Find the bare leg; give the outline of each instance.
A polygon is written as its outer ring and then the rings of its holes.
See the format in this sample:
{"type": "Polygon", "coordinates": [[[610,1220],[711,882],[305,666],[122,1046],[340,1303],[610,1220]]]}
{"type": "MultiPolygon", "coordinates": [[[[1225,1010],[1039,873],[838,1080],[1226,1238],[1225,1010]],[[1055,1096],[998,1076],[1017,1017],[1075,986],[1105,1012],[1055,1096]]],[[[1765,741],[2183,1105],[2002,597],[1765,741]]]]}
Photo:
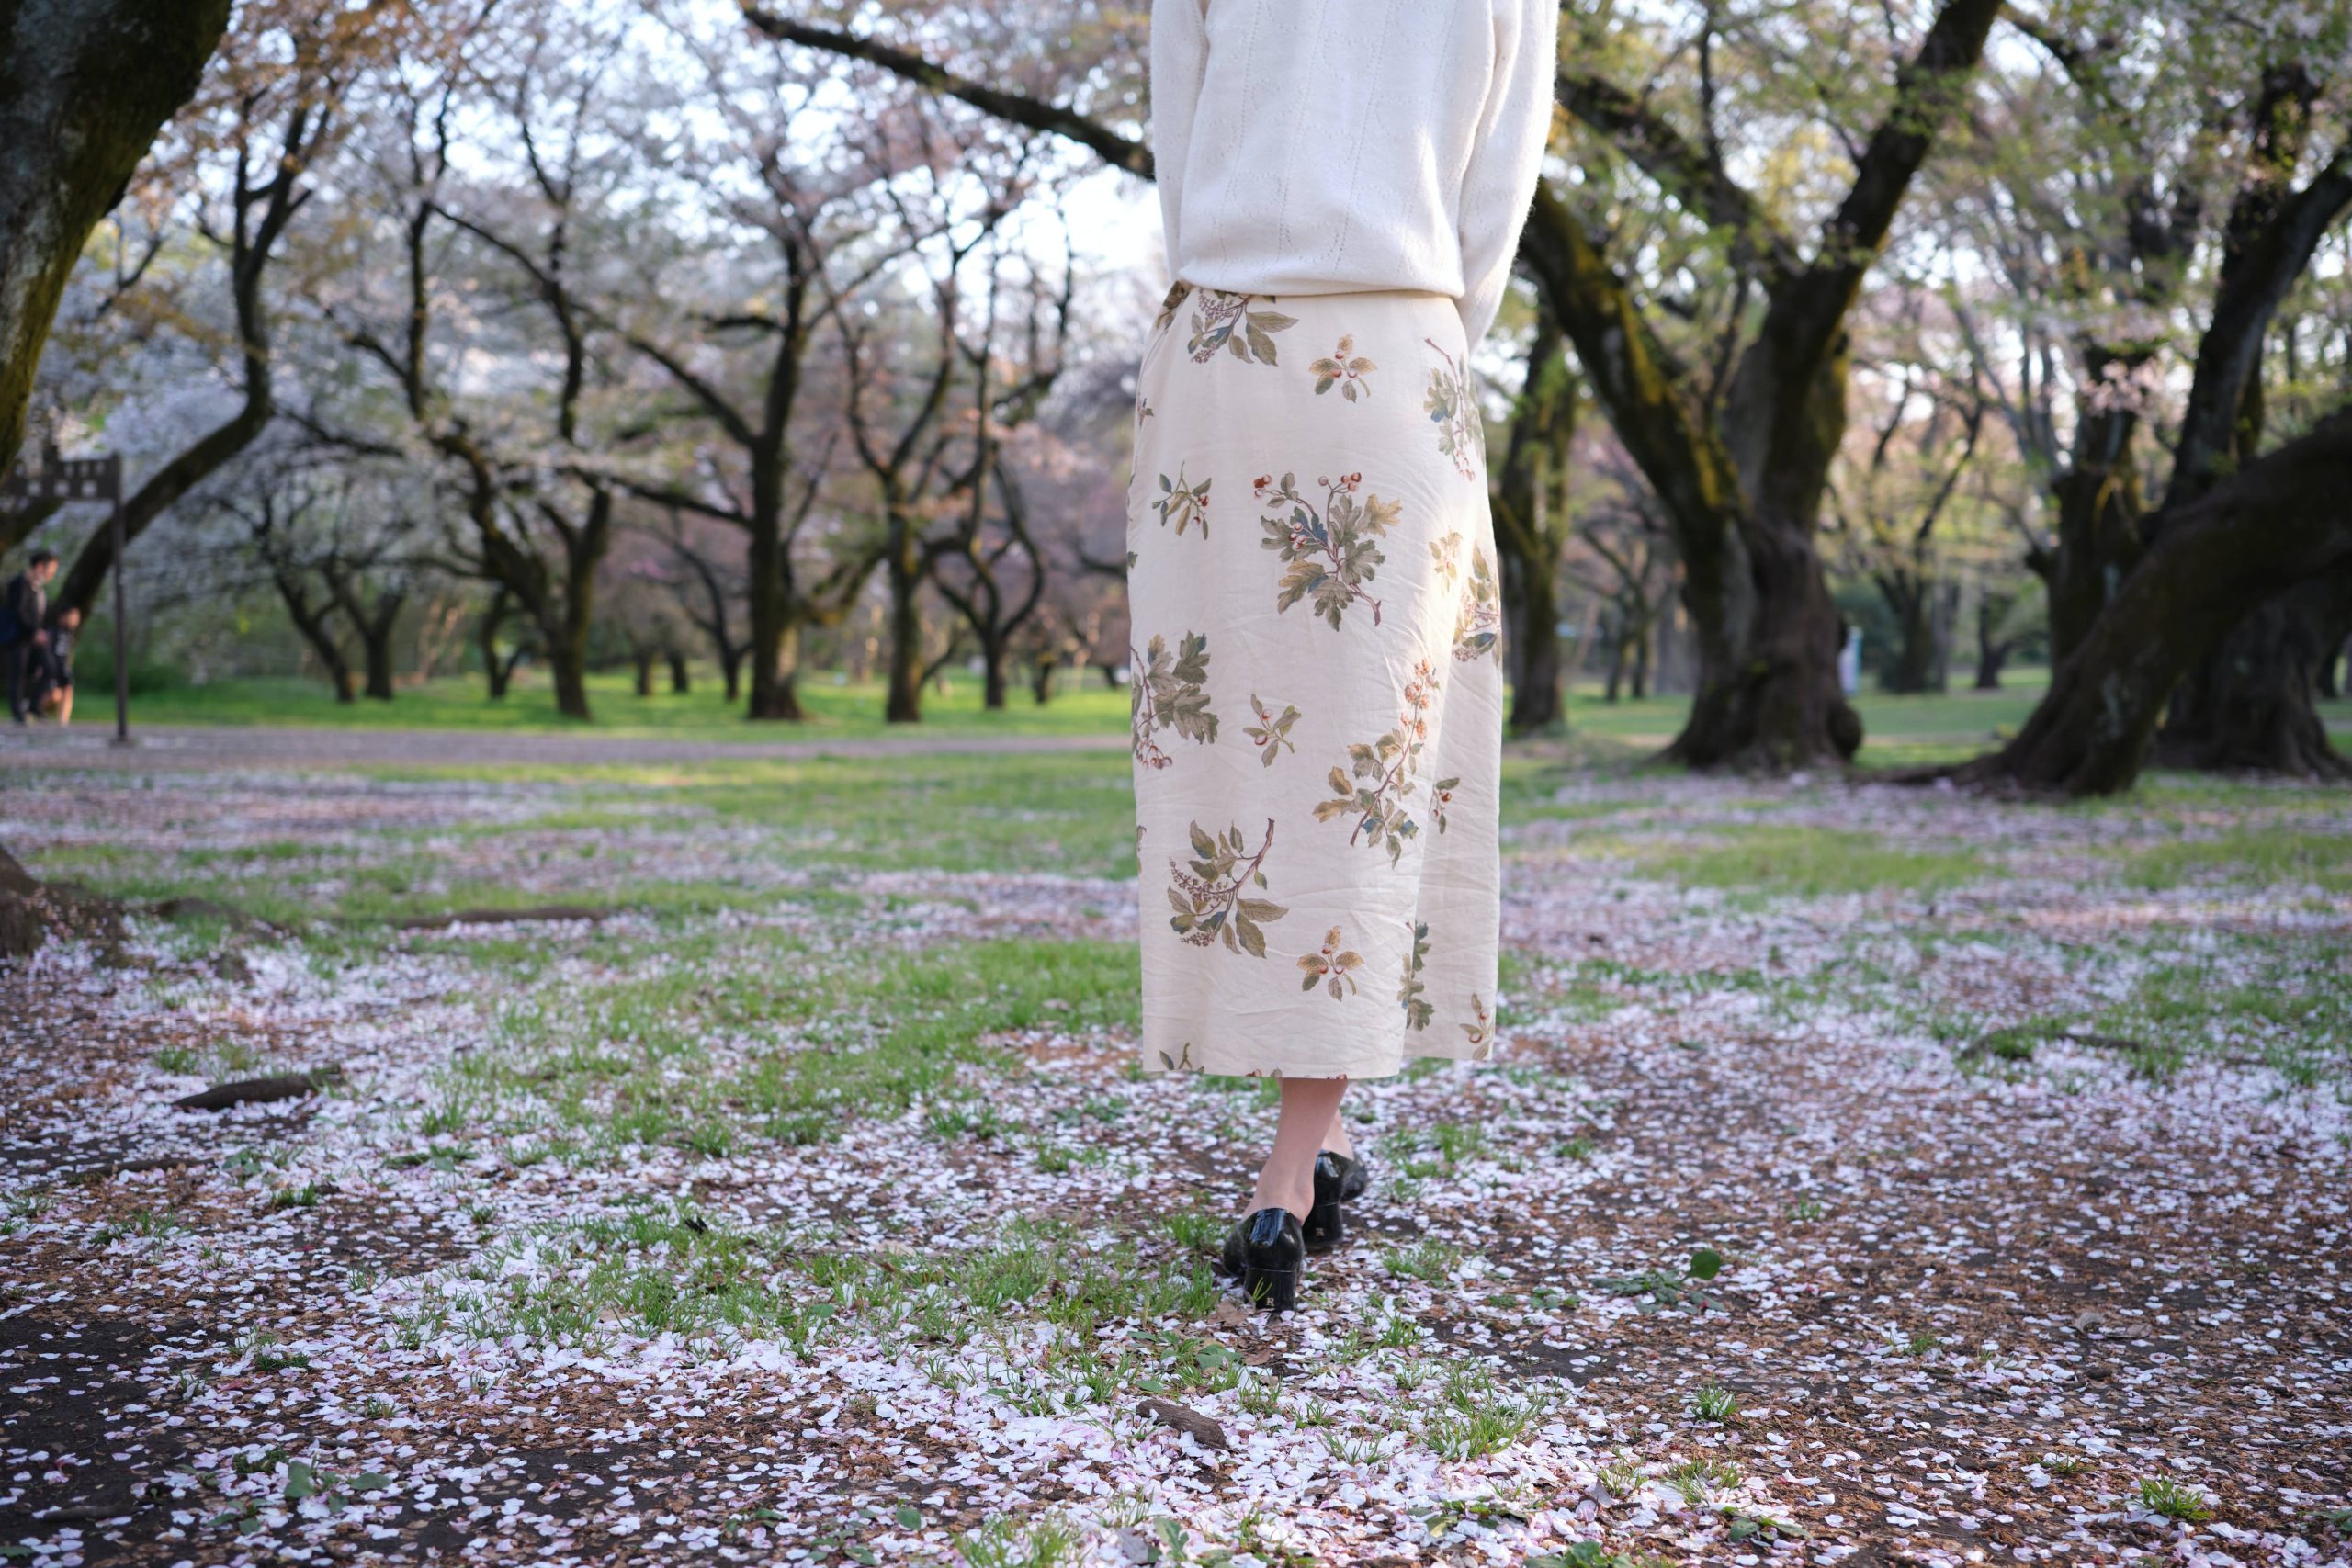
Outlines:
{"type": "Polygon", "coordinates": [[[1286,1077],[1282,1079],[1280,1111],[1273,1146],[1260,1173],[1250,1204],[1250,1213],[1270,1207],[1284,1208],[1303,1221],[1312,1207],[1314,1163],[1333,1126],[1349,1080],[1343,1078],[1296,1078],[1286,1077]]]}
{"type": "Polygon", "coordinates": [[[1324,1135],[1322,1148],[1341,1156],[1353,1158],[1355,1151],[1351,1137],[1347,1127],[1344,1112],[1335,1110],[1330,1126],[1324,1135]]]}

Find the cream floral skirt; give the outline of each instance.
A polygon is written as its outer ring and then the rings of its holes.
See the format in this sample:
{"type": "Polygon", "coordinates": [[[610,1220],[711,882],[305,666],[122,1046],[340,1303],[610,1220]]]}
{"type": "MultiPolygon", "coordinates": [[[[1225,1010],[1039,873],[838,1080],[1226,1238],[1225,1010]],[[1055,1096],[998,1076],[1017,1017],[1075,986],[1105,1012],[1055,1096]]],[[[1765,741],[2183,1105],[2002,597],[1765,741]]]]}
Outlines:
{"type": "Polygon", "coordinates": [[[1455,305],[1439,294],[1396,292],[1272,298],[1178,287],[1161,309],[1141,366],[1127,531],[1146,1068],[1241,1075],[1385,1077],[1416,1056],[1486,1057],[1494,1039],[1498,912],[1497,828],[1502,699],[1498,581],[1479,422],[1455,305]]]}

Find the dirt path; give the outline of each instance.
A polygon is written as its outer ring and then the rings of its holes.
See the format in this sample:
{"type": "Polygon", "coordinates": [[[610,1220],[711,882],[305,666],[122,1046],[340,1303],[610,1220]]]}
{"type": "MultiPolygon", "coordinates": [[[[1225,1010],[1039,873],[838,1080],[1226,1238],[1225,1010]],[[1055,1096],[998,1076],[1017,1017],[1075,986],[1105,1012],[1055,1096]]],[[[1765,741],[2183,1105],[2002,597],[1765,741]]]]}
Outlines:
{"type": "Polygon", "coordinates": [[[129,748],[113,745],[111,730],[92,727],[0,734],[0,772],[46,770],[149,772],[418,765],[551,766],[965,754],[1078,752],[1122,750],[1128,742],[1123,735],[984,735],[933,733],[731,741],[584,734],[192,726],[141,728],[129,748]]]}

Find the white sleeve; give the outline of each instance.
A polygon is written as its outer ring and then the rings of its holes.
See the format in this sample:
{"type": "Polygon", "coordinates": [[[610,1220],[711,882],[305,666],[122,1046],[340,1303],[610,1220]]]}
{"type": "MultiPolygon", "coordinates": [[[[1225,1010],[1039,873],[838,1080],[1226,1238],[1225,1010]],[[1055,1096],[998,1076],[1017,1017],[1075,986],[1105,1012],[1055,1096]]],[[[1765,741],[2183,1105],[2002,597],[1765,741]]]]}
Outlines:
{"type": "Polygon", "coordinates": [[[1150,139],[1162,217],[1164,251],[1169,279],[1174,281],[1179,243],[1182,175],[1205,70],[1207,48],[1204,0],[1158,0],[1151,6],[1149,58],[1150,139]]]}
{"type": "Polygon", "coordinates": [[[1474,350],[1492,325],[1500,305],[1552,127],[1558,41],[1558,0],[1498,0],[1495,18],[1497,67],[1461,193],[1458,221],[1464,290],[1459,303],[1467,344],[1474,350]]]}

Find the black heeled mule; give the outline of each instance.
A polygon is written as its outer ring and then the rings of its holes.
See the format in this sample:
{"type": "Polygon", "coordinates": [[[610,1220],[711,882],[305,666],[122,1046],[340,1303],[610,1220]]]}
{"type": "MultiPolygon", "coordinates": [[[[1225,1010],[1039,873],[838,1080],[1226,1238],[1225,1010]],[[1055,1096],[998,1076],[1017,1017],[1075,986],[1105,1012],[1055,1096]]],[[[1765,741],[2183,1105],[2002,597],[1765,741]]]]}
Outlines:
{"type": "Polygon", "coordinates": [[[1314,1168],[1313,1204],[1301,1230],[1306,1249],[1314,1253],[1327,1252],[1340,1245],[1346,1232],[1340,1204],[1360,1196],[1368,1188],[1369,1173],[1364,1161],[1326,1150],[1319,1152],[1314,1168]]]}
{"type": "Polygon", "coordinates": [[[1222,1256],[1225,1271],[1238,1280],[1245,1298],[1276,1311],[1294,1308],[1306,1254],[1300,1221],[1283,1207],[1270,1207],[1255,1212],[1238,1224],[1225,1240],[1222,1256]]]}

